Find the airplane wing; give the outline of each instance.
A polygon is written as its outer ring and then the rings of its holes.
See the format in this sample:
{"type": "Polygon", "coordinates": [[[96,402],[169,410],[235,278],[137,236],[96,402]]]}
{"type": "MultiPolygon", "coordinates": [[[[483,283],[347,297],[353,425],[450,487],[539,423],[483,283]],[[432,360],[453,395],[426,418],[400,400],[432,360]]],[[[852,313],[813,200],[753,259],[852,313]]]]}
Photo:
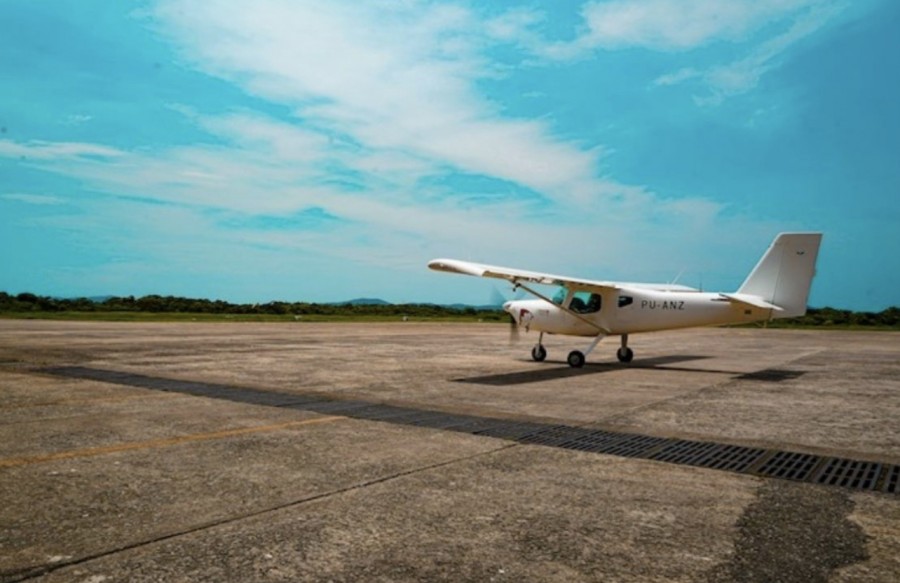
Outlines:
{"type": "Polygon", "coordinates": [[[693,288],[674,284],[643,284],[587,280],[550,274],[489,265],[453,259],[436,259],[429,262],[428,267],[433,270],[482,277],[488,277],[504,279],[514,284],[527,282],[540,284],[561,286],[578,291],[597,291],[628,288],[651,289],[661,291],[697,291],[693,288]]]}

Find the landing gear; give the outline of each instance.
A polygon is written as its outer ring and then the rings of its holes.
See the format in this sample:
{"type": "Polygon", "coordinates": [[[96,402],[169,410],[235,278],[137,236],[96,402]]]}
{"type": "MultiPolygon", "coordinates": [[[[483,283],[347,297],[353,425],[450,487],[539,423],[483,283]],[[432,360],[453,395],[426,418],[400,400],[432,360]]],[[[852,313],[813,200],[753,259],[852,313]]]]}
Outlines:
{"type": "Polygon", "coordinates": [[[533,359],[538,362],[544,361],[547,355],[547,351],[542,344],[543,332],[541,332],[539,336],[538,343],[532,348],[531,355],[533,359]]]}
{"type": "Polygon", "coordinates": [[[587,355],[591,353],[600,341],[604,338],[605,334],[597,335],[587,350],[583,353],[580,351],[574,351],[570,352],[567,358],[567,361],[570,367],[575,368],[580,368],[584,366],[587,355]]]}
{"type": "Polygon", "coordinates": [[[570,367],[575,368],[580,368],[584,366],[586,357],[582,352],[576,350],[571,352],[570,352],[567,358],[567,361],[570,367]]]}
{"type": "Polygon", "coordinates": [[[628,334],[623,334],[621,337],[621,347],[617,351],[617,357],[620,362],[624,363],[628,363],[632,361],[634,356],[633,350],[627,346],[628,338],[628,334]]]}

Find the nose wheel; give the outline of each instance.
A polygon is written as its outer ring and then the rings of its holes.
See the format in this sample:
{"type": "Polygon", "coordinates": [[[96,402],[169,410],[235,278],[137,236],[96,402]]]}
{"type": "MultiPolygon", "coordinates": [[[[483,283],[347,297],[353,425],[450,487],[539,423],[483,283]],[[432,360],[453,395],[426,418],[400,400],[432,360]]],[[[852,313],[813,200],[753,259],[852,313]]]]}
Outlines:
{"type": "Polygon", "coordinates": [[[534,361],[540,362],[544,361],[547,355],[547,351],[542,344],[537,344],[532,348],[531,355],[534,361]]]}

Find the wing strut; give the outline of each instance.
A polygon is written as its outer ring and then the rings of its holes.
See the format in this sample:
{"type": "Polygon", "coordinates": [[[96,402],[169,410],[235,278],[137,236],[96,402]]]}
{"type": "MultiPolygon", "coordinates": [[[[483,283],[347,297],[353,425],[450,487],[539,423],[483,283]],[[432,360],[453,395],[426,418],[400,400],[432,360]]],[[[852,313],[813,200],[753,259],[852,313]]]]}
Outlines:
{"type": "MultiPolygon", "coordinates": [[[[596,329],[603,335],[609,335],[611,331],[586,318],[580,314],[558,304],[558,307],[567,313],[596,329]]],[[[513,284],[514,290],[520,287],[535,296],[553,305],[556,305],[551,299],[514,279],[513,284]]]]}

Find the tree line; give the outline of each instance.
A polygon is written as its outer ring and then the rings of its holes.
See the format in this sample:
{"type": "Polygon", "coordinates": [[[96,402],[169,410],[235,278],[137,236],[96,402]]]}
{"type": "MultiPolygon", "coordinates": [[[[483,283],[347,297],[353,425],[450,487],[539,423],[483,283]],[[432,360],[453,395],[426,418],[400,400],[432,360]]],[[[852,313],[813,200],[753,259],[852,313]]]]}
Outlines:
{"type": "MultiPolygon", "coordinates": [[[[252,304],[235,304],[226,301],[158,295],[114,297],[100,299],[80,298],[70,299],[49,297],[26,293],[16,295],[0,292],[0,312],[11,313],[46,312],[130,312],[215,314],[351,316],[400,316],[435,318],[461,316],[478,317],[487,320],[506,320],[506,314],[498,308],[462,306],[446,306],[431,304],[388,304],[320,303],[275,301],[252,304]]],[[[805,316],[772,322],[769,326],[858,327],[900,328],[900,308],[894,306],[878,312],[858,312],[827,307],[821,308],[810,308],[805,316]]]]}
{"type": "Polygon", "coordinates": [[[25,293],[15,295],[0,291],[0,312],[13,313],[44,312],[125,312],[266,315],[366,316],[392,316],[431,317],[475,316],[488,320],[499,320],[507,317],[501,309],[462,306],[444,306],[432,304],[344,303],[318,303],[273,301],[266,303],[236,304],[220,300],[157,295],[114,297],[100,299],[80,298],[57,298],[25,293]]]}

